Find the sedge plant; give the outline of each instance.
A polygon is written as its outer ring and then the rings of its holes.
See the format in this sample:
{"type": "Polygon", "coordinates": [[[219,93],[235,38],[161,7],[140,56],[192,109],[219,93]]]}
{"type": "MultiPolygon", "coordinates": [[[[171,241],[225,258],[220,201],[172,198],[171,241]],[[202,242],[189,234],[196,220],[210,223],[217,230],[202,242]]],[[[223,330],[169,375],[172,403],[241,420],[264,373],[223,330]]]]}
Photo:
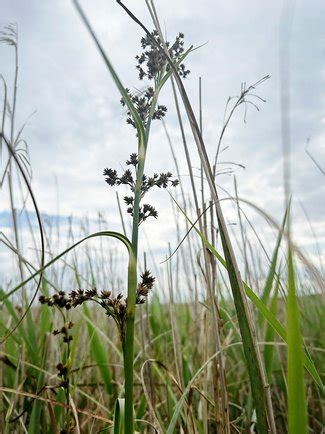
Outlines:
{"type": "MultiPolygon", "coordinates": [[[[137,291],[138,284],[137,276],[139,226],[149,217],[157,218],[157,211],[150,204],[142,204],[143,197],[148,190],[153,187],[165,188],[169,185],[176,186],[179,181],[170,179],[173,175],[169,172],[160,174],[155,174],[151,177],[146,177],[144,170],[152,120],[162,118],[166,112],[166,107],[158,104],[159,92],[173,72],[164,55],[159,48],[161,44],[160,36],[156,30],[141,39],[141,44],[144,51],[136,58],[140,81],[145,78],[153,83],[142,95],[134,95],[123,86],[117,74],[95,34],[86,16],[77,1],[74,1],[75,6],[94,41],[122,97],[121,102],[127,109],[127,123],[131,125],[136,129],[137,143],[137,153],[132,153],[126,164],[135,168],[135,178],[128,168],[121,177],[112,169],[105,169],[106,182],[112,186],[123,184],[129,185],[132,195],[126,196],[124,200],[128,207],[128,211],[132,216],[132,234],[131,238],[132,260],[129,265],[127,296],[125,306],[125,332],[121,335],[124,359],[125,393],[125,434],[134,433],[133,398],[134,330],[135,326],[135,308],[139,295],[137,291]]],[[[167,43],[169,53],[180,76],[185,79],[189,72],[183,62],[190,50],[184,51],[184,35],[180,33],[173,44],[167,43]]]]}
{"type": "MultiPolygon", "coordinates": [[[[160,90],[172,73],[186,108],[211,185],[215,178],[215,166],[206,161],[201,126],[198,130],[181,81],[188,73],[183,61],[191,49],[184,51],[181,33],[172,45],[162,40],[159,29],[146,35],[141,41],[144,52],[136,58],[139,77],[153,83],[141,93],[134,94],[123,86],[82,11],[76,2],[78,10],[105,62],[121,95],[121,102],[127,113],[127,121],[136,131],[137,150],[130,155],[122,173],[112,168],[104,169],[105,180],[110,187],[126,186],[130,192],[123,198],[132,219],[132,235],[100,230],[78,241],[45,264],[42,258],[40,270],[28,263],[20,253],[19,258],[32,275],[9,292],[0,291],[0,301],[8,313],[0,321],[1,334],[8,337],[2,340],[1,361],[4,367],[5,381],[0,388],[5,397],[4,406],[8,407],[5,432],[11,432],[12,423],[20,423],[25,432],[39,432],[45,430],[51,415],[51,429],[59,423],[61,415],[66,414],[62,433],[80,429],[77,412],[86,414],[80,426],[82,430],[102,432],[113,422],[113,433],[134,433],[135,427],[142,432],[153,432],[149,425],[171,434],[178,431],[179,427],[186,432],[208,432],[209,426],[208,406],[214,407],[205,374],[209,366],[227,356],[226,392],[229,396],[229,429],[239,432],[275,430],[279,433],[307,432],[306,408],[308,404],[312,429],[316,432],[321,425],[320,406],[316,386],[322,387],[321,379],[307,351],[303,349],[296,287],[299,283],[292,256],[288,266],[287,329],[284,325],[283,302],[280,297],[283,284],[283,264],[279,264],[281,241],[285,236],[286,214],[281,227],[275,226],[279,233],[261,299],[249,279],[247,283],[238,276],[233,276],[230,286],[234,293],[235,305],[226,300],[218,305],[223,322],[221,330],[222,344],[211,357],[205,350],[208,343],[206,316],[197,330],[190,330],[189,323],[195,324],[198,314],[208,311],[197,299],[192,313],[190,302],[183,306],[179,302],[176,313],[172,308],[169,322],[166,308],[156,293],[147,309],[148,328],[153,336],[146,339],[138,356],[133,356],[137,350],[135,317],[138,305],[144,302],[154,283],[154,278],[146,269],[138,280],[138,254],[139,232],[148,218],[158,218],[158,213],[154,207],[143,200],[150,189],[177,185],[178,181],[169,172],[147,176],[144,172],[152,120],[164,117],[167,108],[158,103],[160,90]],[[126,246],[129,254],[127,296],[103,289],[97,290],[98,280],[92,276],[85,290],[78,278],[77,264],[75,270],[78,289],[67,293],[52,284],[46,269],[81,244],[97,237],[109,237],[117,239],[126,246]],[[82,304],[91,343],[86,342],[82,352],[89,357],[89,366],[84,359],[74,368],[74,349],[68,349],[71,335],[69,314],[66,315],[65,326],[53,332],[68,345],[55,374],[60,378],[59,392],[55,399],[46,399],[51,412],[41,411],[44,390],[54,392],[55,387],[48,385],[52,372],[47,371],[46,361],[53,362],[47,353],[46,335],[51,329],[54,312],[49,313],[49,306],[69,311],[82,304]],[[37,322],[38,308],[29,310],[36,333],[41,330],[39,361],[35,356],[34,327],[19,327],[18,334],[10,333],[21,321],[9,297],[37,277],[41,285],[41,322],[37,322]],[[103,393],[98,381],[93,384],[75,381],[75,373],[80,371],[80,381],[85,368],[95,366],[100,370],[108,396],[106,403],[115,398],[115,386],[124,385],[125,397],[117,398],[113,418],[109,413],[109,408],[102,405],[103,393]],[[117,326],[117,332],[108,338],[91,320],[92,314],[85,302],[100,306],[117,326]],[[265,342],[259,342],[254,335],[250,336],[249,318],[243,305],[247,297],[255,307],[253,319],[261,330],[265,324],[265,342]],[[135,387],[133,368],[141,358],[141,351],[145,360],[140,376],[145,377],[147,367],[152,366],[152,383],[146,385],[143,377],[141,390],[135,387]],[[170,348],[177,345],[181,341],[182,365],[176,382],[167,367],[173,364],[170,348]],[[124,367],[122,376],[112,368],[114,360],[108,360],[108,347],[115,349],[114,337],[121,342],[122,351],[117,350],[119,363],[121,354],[124,359],[124,367]],[[264,364],[270,388],[259,375],[259,363],[249,359],[243,350],[252,351],[258,356],[258,348],[264,347],[264,364]],[[277,350],[288,345],[288,384],[282,381],[286,356],[277,350]],[[195,348],[198,358],[192,356],[192,337],[202,336],[202,347],[195,348]],[[306,384],[317,392],[310,393],[306,404],[303,364],[309,373],[306,384]],[[284,420],[287,406],[284,399],[288,385],[289,424],[284,420]],[[198,400],[206,401],[206,413],[200,411],[198,400]],[[24,393],[26,401],[21,404],[23,411],[18,414],[19,400],[24,393]],[[272,391],[272,402],[263,399],[268,389],[272,391]],[[274,409],[276,428],[272,427],[272,405],[274,409]],[[33,371],[23,371],[24,364],[33,366],[33,371]],[[50,285],[57,292],[51,297],[48,292],[50,285]],[[91,403],[96,403],[96,412],[89,412],[91,403]],[[178,330],[170,339],[170,326],[178,330]],[[26,381],[22,390],[18,385],[25,377],[26,381]],[[152,351],[144,354],[147,343],[152,351]],[[105,418],[97,409],[106,412],[105,418]],[[258,380],[251,381],[252,373],[258,380]],[[105,338],[103,344],[98,336],[105,338]],[[239,318],[237,327],[236,311],[239,318]]],[[[191,228],[195,230],[202,245],[218,265],[218,281],[223,278],[222,268],[231,275],[236,269],[232,259],[232,249],[226,247],[230,241],[226,232],[222,240],[224,256],[220,254],[215,240],[190,221],[184,205],[184,210],[173,200],[191,228]]],[[[77,322],[73,334],[73,348],[85,328],[77,322]]],[[[8,140],[1,132],[0,137],[8,146],[8,150],[19,168],[19,161],[8,140]]],[[[220,201],[212,191],[210,209],[203,207],[203,212],[212,211],[220,201]]],[[[317,331],[311,311],[307,308],[304,316],[310,315],[313,332],[317,331]]],[[[223,220],[218,207],[217,214],[219,226],[224,230],[223,220]]],[[[107,252],[102,252],[103,263],[108,260],[107,252]]],[[[249,88],[243,88],[241,93],[244,98],[249,88]]],[[[236,203],[244,202],[236,195],[236,203]]],[[[176,268],[175,281],[180,277],[176,268]]],[[[221,420],[221,430],[227,424],[221,420]]],[[[231,111],[226,120],[227,125],[231,117],[231,111]]],[[[14,253],[17,249],[7,243],[14,253]]]]}

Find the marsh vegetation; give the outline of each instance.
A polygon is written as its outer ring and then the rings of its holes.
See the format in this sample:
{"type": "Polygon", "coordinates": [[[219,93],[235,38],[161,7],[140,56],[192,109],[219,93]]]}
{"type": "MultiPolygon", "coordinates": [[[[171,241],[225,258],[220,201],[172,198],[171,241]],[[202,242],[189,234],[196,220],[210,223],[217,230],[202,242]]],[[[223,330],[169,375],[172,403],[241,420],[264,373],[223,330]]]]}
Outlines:
{"type": "Polygon", "coordinates": [[[196,49],[181,31],[174,39],[166,42],[153,1],[147,0],[147,5],[152,24],[150,31],[121,1],[116,2],[143,33],[136,61],[138,76],[143,85],[141,92],[133,92],[122,82],[109,56],[109,47],[102,46],[84,12],[75,0],[74,5],[120,95],[126,121],[122,126],[134,130],[134,142],[121,170],[114,155],[109,155],[103,169],[103,191],[114,190],[117,198],[116,211],[121,221],[121,232],[110,230],[109,223],[100,216],[91,226],[87,218],[77,224],[69,223],[64,247],[52,241],[53,234],[61,231],[59,222],[45,223],[31,180],[32,165],[22,129],[15,125],[18,70],[18,40],[16,28],[11,24],[3,28],[0,40],[15,52],[16,72],[12,91],[2,78],[4,92],[1,133],[2,167],[1,189],[7,189],[12,223],[11,234],[1,233],[1,243],[15,259],[17,274],[1,288],[0,431],[4,433],[158,433],[219,434],[242,433],[321,433],[324,354],[322,338],[324,306],[322,269],[300,250],[291,234],[290,174],[286,172],[285,183],[286,200],[281,221],[238,195],[238,185],[234,182],[234,191],[221,199],[217,179],[220,172],[219,160],[224,136],[236,112],[242,110],[246,121],[247,110],[258,110],[264,105],[263,86],[269,76],[258,78],[251,84],[242,84],[238,96],[228,100],[215,154],[209,158],[202,130],[202,100],[197,116],[186,90],[186,80],[190,73],[191,54],[196,49]],[[164,224],[159,215],[159,199],[163,194],[170,199],[176,231],[163,262],[139,244],[139,234],[149,219],[164,224]],[[160,102],[160,93],[165,86],[172,86],[174,107],[180,134],[189,183],[184,186],[165,117],[169,107],[160,102]],[[162,122],[171,155],[169,167],[161,167],[161,173],[146,173],[147,151],[151,144],[151,132],[157,122],[162,122]],[[26,258],[21,247],[20,217],[26,215],[35,254],[33,262],[26,258]],[[244,211],[250,208],[272,232],[273,240],[266,246],[244,211]],[[187,124],[200,159],[199,177],[193,172],[192,157],[183,127],[187,124]],[[238,230],[233,231],[225,212],[228,205],[235,211],[238,230]],[[16,203],[15,188],[22,192],[23,204],[16,203]]]}

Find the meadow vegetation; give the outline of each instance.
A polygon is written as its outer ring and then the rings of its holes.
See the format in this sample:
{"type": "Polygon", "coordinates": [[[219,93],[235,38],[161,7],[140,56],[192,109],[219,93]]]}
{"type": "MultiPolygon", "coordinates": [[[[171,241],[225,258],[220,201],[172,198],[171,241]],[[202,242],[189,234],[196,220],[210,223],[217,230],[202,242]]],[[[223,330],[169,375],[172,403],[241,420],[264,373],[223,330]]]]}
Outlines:
{"type": "MultiPolygon", "coordinates": [[[[257,109],[265,102],[258,94],[268,76],[261,78],[251,85],[242,85],[238,97],[228,100],[215,157],[211,160],[208,156],[202,133],[202,105],[197,117],[186,91],[186,78],[190,73],[191,53],[194,49],[181,32],[170,42],[165,41],[153,1],[146,0],[154,30],[148,30],[120,0],[116,2],[142,30],[141,53],[136,56],[136,66],[140,80],[150,84],[140,93],[133,93],[121,81],[108,55],[109,47],[102,46],[80,5],[74,0],[75,7],[120,94],[128,128],[134,128],[134,144],[132,154],[125,156],[125,171],[104,167],[103,188],[116,189],[122,230],[113,232],[99,216],[97,232],[89,232],[86,219],[78,234],[69,229],[66,247],[58,251],[51,243],[51,233],[61,228],[44,224],[41,212],[42,206],[33,193],[28,148],[23,139],[23,130],[15,126],[15,111],[18,74],[16,67],[13,93],[2,78],[4,93],[1,127],[2,173],[1,188],[8,189],[12,222],[11,236],[1,233],[1,243],[16,260],[17,276],[1,288],[0,401],[0,431],[4,433],[158,433],[219,434],[242,433],[321,433],[323,428],[322,400],[323,396],[322,369],[324,365],[323,335],[324,289],[322,270],[297,247],[291,235],[291,212],[290,183],[285,184],[286,202],[281,223],[238,195],[236,182],[233,194],[220,201],[216,180],[222,140],[236,110],[252,107],[257,109]],[[160,91],[167,85],[172,85],[175,106],[190,183],[188,192],[182,184],[176,157],[161,173],[146,174],[145,168],[151,130],[156,122],[162,122],[173,157],[175,144],[170,139],[164,118],[168,108],[158,102],[160,91]],[[170,198],[177,230],[163,265],[148,252],[140,255],[139,234],[148,219],[159,219],[159,204],[146,201],[146,193],[159,190],[170,198]],[[38,226],[30,224],[31,237],[34,241],[35,261],[27,260],[21,248],[18,208],[13,191],[20,187],[26,194],[25,202],[32,207],[38,226]],[[275,233],[274,243],[265,246],[254,227],[249,227],[256,243],[246,234],[249,223],[243,206],[252,208],[275,233]],[[195,177],[184,130],[185,123],[190,126],[201,164],[199,180],[195,177]],[[232,232],[224,214],[226,200],[232,204],[237,213],[239,233],[232,232]],[[130,217],[132,222],[131,233],[127,231],[125,222],[130,217]],[[110,239],[122,247],[121,251],[111,248],[110,239]],[[121,199],[120,186],[129,192],[121,199]],[[121,255],[126,259],[116,267],[121,255]],[[124,266],[124,277],[118,274],[124,266]]],[[[2,30],[1,41],[13,49],[18,67],[18,41],[15,26],[10,24],[2,30]]],[[[118,165],[112,154],[108,161],[118,165]]]]}

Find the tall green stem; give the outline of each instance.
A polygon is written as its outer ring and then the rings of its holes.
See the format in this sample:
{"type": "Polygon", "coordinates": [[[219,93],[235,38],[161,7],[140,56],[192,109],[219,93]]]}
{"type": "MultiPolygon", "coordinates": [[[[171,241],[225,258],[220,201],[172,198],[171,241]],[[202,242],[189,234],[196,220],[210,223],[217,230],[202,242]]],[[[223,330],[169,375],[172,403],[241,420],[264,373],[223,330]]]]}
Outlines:
{"type": "Polygon", "coordinates": [[[133,370],[134,348],[134,331],[135,309],[135,299],[137,280],[137,260],[136,255],[130,258],[128,274],[128,299],[126,325],[126,332],[123,344],[124,367],[125,385],[125,434],[134,434],[133,404],[133,370]]]}
{"type": "Polygon", "coordinates": [[[125,434],[134,434],[133,404],[133,372],[134,350],[134,334],[135,312],[136,301],[137,279],[138,236],[139,234],[139,214],[141,195],[141,190],[145,161],[145,151],[146,149],[144,140],[140,137],[139,140],[139,159],[134,197],[132,236],[132,244],[134,255],[130,260],[128,274],[128,291],[126,319],[126,329],[125,338],[123,344],[125,387],[125,434]]]}
{"type": "Polygon", "coordinates": [[[144,126],[142,121],[125,88],[119,78],[94,32],[87,18],[77,0],[72,0],[81,18],[94,41],[111,75],[125,102],[136,125],[138,137],[138,161],[137,176],[134,194],[133,219],[132,232],[132,252],[130,252],[130,257],[128,273],[128,289],[126,319],[126,329],[122,344],[123,348],[125,377],[125,434],[134,434],[133,405],[133,370],[134,348],[134,329],[137,281],[138,231],[139,233],[139,214],[141,195],[141,191],[145,162],[146,151],[148,140],[151,122],[160,89],[167,80],[171,73],[165,75],[161,80],[156,83],[156,88],[151,105],[146,126],[144,126]]]}

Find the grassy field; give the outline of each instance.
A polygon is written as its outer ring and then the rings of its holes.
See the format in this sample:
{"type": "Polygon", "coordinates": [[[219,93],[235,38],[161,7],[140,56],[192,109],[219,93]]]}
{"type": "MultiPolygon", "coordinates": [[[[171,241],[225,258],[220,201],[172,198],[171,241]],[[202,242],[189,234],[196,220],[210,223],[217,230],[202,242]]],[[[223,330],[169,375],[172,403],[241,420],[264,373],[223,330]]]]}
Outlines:
{"type": "MultiPolygon", "coordinates": [[[[90,231],[87,219],[78,228],[71,223],[63,247],[51,242],[52,235],[61,231],[60,225],[45,224],[31,184],[31,162],[15,125],[15,106],[18,76],[16,71],[12,101],[5,83],[1,135],[1,146],[6,167],[2,188],[7,188],[13,226],[10,235],[1,234],[2,244],[15,259],[17,273],[10,284],[1,288],[0,347],[0,433],[158,433],[218,434],[241,433],[323,433],[324,301],[324,277],[321,269],[296,246],[291,229],[290,171],[285,172],[286,208],[280,223],[253,204],[238,197],[237,184],[228,199],[236,214],[238,231],[232,231],[226,220],[227,201],[220,200],[216,180],[218,159],[223,137],[235,111],[240,107],[263,104],[263,99],[256,94],[268,75],[249,86],[242,86],[240,95],[228,103],[215,158],[209,159],[202,134],[202,116],[196,117],[183,83],[189,71],[192,46],[186,46],[182,32],[171,43],[165,42],[153,1],[146,2],[155,29],[150,31],[120,2],[125,11],[143,30],[142,53],[136,58],[140,81],[145,77],[152,84],[141,94],[132,94],[124,85],[79,5],[75,0],[75,7],[120,94],[127,119],[126,128],[134,128],[134,151],[125,157],[125,170],[104,169],[104,179],[111,189],[128,188],[128,195],[117,199],[122,232],[111,231],[100,218],[97,231],[90,231]],[[152,122],[164,121],[166,107],[157,103],[161,89],[170,81],[189,175],[189,192],[180,181],[177,157],[171,163],[173,173],[145,174],[152,122]],[[160,219],[153,203],[146,203],[145,195],[159,189],[170,198],[177,229],[164,265],[140,244],[140,232],[148,219],[160,219]],[[20,186],[26,191],[31,212],[26,214],[36,254],[33,264],[26,259],[21,245],[22,237],[14,192],[20,186]],[[247,235],[248,220],[243,206],[253,208],[275,236],[267,246],[252,225],[247,235]],[[189,123],[201,164],[201,177],[195,178],[184,132],[184,123],[189,123]],[[131,234],[125,228],[125,220],[132,217],[131,234]],[[17,175],[21,184],[13,182],[17,175]],[[29,222],[32,214],[36,224],[29,222]]],[[[17,55],[17,34],[14,26],[10,25],[1,32],[1,41],[11,46],[17,55]]]]}

